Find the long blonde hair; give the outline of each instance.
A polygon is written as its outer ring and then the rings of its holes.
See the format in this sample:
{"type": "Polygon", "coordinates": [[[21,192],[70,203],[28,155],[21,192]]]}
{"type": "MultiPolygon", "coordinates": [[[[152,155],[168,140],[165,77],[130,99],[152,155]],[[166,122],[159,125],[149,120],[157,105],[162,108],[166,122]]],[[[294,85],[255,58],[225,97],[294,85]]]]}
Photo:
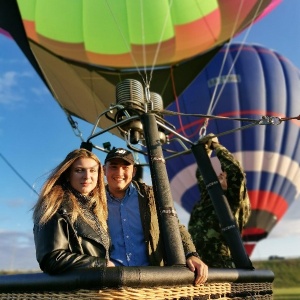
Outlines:
{"type": "Polygon", "coordinates": [[[77,199],[65,186],[67,183],[70,172],[70,168],[75,161],[80,158],[90,158],[94,160],[99,164],[97,185],[91,193],[89,204],[102,226],[107,230],[107,215],[108,215],[106,194],[105,189],[103,168],[100,161],[96,155],[85,149],[76,149],[68,154],[64,160],[53,170],[43,186],[40,195],[36,204],[33,208],[33,223],[42,225],[48,222],[53,215],[57,212],[66,196],[71,206],[70,218],[73,223],[79,215],[87,221],[93,227],[93,221],[85,218],[81,210],[77,199]]]}

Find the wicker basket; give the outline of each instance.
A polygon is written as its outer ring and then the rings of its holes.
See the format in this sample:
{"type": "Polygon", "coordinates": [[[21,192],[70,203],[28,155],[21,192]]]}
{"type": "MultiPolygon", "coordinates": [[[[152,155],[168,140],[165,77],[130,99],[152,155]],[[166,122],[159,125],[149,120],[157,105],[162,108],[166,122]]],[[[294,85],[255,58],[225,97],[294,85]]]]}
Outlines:
{"type": "Polygon", "coordinates": [[[82,270],[80,271],[53,276],[41,273],[8,275],[0,276],[0,299],[37,299],[41,300],[56,299],[91,299],[111,300],[122,299],[147,299],[151,300],[168,299],[178,299],[182,300],[189,299],[197,300],[210,299],[232,299],[236,300],[243,299],[255,300],[262,299],[273,299],[272,284],[275,275],[270,271],[266,270],[211,269],[209,271],[209,277],[207,283],[196,286],[193,285],[193,274],[187,268],[181,267],[149,267],[137,268],[129,267],[118,267],[114,268],[82,270]]]}

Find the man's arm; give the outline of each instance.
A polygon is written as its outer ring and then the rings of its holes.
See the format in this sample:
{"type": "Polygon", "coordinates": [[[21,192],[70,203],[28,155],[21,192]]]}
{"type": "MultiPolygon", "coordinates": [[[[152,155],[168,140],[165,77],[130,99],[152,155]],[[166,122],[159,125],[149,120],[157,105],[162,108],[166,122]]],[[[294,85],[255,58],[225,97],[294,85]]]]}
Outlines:
{"type": "Polygon", "coordinates": [[[200,258],[200,257],[196,251],[196,249],[192,240],[191,236],[185,226],[179,223],[179,228],[182,240],[184,250],[186,258],[186,264],[187,266],[190,270],[191,271],[195,273],[195,279],[194,283],[195,285],[200,284],[206,282],[206,281],[208,277],[208,267],[200,258]]]}
{"type": "Polygon", "coordinates": [[[250,201],[247,190],[246,183],[246,175],[239,161],[223,146],[219,144],[216,144],[214,149],[216,150],[216,154],[221,164],[223,171],[227,173],[227,183],[228,189],[226,193],[228,202],[241,230],[248,220],[250,216],[251,210],[251,206],[250,201]]]}

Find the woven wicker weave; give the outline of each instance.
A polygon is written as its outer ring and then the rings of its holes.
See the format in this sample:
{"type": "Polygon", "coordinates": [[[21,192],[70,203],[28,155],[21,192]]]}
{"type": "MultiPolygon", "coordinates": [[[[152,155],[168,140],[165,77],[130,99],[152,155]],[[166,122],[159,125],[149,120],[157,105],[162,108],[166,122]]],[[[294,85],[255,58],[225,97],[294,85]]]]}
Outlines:
{"type": "Polygon", "coordinates": [[[214,299],[243,300],[241,299],[256,300],[269,300],[273,299],[272,292],[272,283],[211,283],[197,286],[189,285],[190,286],[171,287],[139,288],[131,288],[107,289],[98,291],[82,290],[71,292],[64,292],[26,293],[4,293],[0,294],[0,299],[43,300],[57,299],[66,300],[77,300],[81,299],[98,300],[111,300],[124,299],[129,300],[144,299],[155,300],[176,299],[180,300],[191,299],[195,300],[214,299]]]}

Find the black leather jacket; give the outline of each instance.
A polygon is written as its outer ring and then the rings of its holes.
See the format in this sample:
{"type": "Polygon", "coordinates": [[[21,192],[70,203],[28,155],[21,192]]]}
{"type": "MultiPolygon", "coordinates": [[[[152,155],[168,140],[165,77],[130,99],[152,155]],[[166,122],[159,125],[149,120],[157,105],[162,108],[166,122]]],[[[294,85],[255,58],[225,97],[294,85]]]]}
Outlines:
{"type": "MultiPolygon", "coordinates": [[[[79,217],[73,226],[68,217],[67,207],[63,207],[44,225],[39,225],[35,224],[33,229],[36,252],[36,257],[42,271],[46,273],[55,274],[76,269],[100,267],[106,266],[108,256],[109,246],[107,246],[108,236],[101,236],[91,227],[79,217]]],[[[104,234],[106,232],[102,230],[104,234]]]]}

